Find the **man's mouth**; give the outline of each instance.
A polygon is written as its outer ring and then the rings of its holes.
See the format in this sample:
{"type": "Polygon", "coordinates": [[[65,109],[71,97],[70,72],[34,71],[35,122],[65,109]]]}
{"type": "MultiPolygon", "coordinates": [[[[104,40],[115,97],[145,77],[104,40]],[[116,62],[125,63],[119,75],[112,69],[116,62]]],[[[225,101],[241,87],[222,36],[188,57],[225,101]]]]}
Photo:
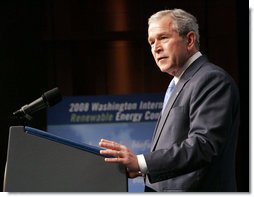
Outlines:
{"type": "Polygon", "coordinates": [[[162,60],[168,58],[166,57],[161,57],[157,58],[157,60],[158,62],[162,60]]]}

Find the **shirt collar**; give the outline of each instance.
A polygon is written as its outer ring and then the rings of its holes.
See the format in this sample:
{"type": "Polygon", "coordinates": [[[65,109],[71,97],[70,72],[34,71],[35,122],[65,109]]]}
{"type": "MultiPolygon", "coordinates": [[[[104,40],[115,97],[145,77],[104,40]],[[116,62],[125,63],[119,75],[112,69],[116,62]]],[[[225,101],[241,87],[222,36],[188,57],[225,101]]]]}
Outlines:
{"type": "Polygon", "coordinates": [[[197,51],[199,52],[197,52],[187,60],[187,61],[183,66],[177,73],[174,77],[173,79],[175,82],[175,84],[177,84],[181,77],[189,66],[197,59],[202,55],[201,52],[197,51]]]}

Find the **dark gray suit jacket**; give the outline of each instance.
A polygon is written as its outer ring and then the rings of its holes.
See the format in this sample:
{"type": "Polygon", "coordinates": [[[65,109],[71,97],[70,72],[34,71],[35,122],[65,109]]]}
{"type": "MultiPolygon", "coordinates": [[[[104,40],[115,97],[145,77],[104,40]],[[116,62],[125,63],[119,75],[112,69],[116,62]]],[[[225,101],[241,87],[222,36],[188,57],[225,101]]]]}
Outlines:
{"type": "Polygon", "coordinates": [[[156,126],[150,154],[144,154],[148,169],[148,173],[145,180],[147,186],[157,191],[194,191],[207,192],[214,191],[219,192],[236,190],[235,171],[235,155],[239,122],[239,97],[238,90],[232,78],[222,69],[210,63],[205,56],[201,56],[187,69],[180,79],[175,88],[165,109],[164,113],[160,118],[156,126]]]}

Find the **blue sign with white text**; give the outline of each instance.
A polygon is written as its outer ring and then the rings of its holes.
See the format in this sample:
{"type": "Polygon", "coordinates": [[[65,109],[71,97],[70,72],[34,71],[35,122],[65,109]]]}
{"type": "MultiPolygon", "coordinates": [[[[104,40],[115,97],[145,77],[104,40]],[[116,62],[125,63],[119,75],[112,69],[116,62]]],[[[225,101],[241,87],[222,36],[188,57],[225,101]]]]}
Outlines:
{"type": "MultiPolygon", "coordinates": [[[[88,96],[64,97],[62,102],[48,109],[47,119],[48,125],[48,132],[78,142],[96,146],[102,138],[115,141],[119,143],[123,144],[132,149],[135,154],[140,154],[149,152],[153,131],[161,110],[163,102],[163,94],[140,94],[138,95],[96,96],[88,96]]],[[[144,191],[143,178],[129,179],[129,192],[140,192],[144,191]]]]}

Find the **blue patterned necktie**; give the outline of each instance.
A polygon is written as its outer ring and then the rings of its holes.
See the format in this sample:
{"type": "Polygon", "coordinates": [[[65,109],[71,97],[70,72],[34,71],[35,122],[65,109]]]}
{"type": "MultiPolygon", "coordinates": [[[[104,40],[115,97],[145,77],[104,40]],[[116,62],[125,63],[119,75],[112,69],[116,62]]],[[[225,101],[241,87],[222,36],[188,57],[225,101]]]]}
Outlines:
{"type": "Polygon", "coordinates": [[[163,113],[167,103],[175,87],[175,81],[173,80],[172,79],[168,87],[165,95],[163,104],[162,113],[163,113]]]}

